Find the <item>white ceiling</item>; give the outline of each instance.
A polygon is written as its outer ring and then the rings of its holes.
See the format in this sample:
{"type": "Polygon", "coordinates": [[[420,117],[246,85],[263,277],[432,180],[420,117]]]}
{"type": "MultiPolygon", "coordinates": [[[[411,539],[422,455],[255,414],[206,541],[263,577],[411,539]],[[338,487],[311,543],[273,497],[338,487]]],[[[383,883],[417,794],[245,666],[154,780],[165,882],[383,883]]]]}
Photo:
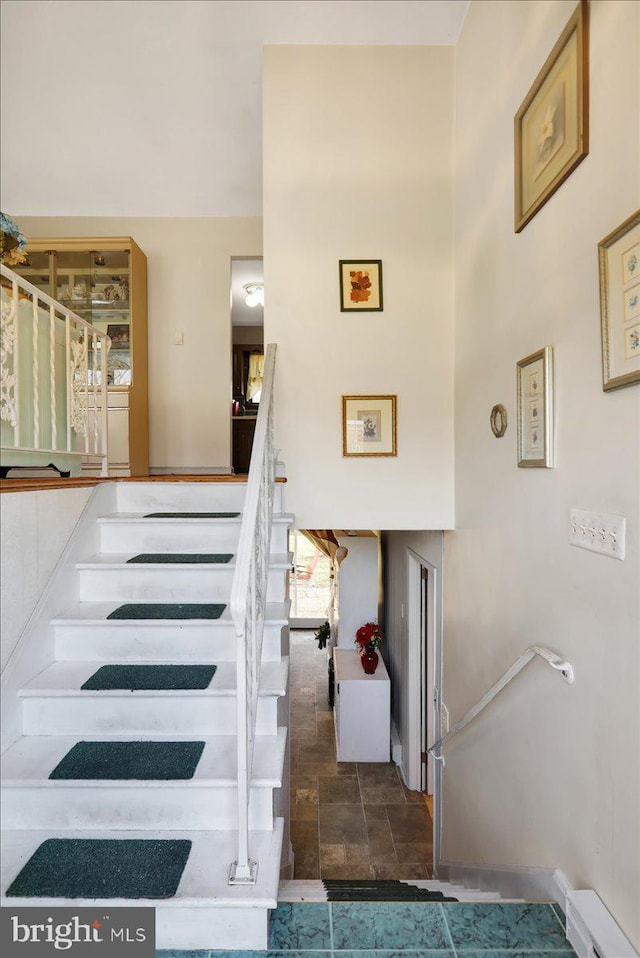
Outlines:
{"type": "Polygon", "coordinates": [[[263,44],[453,44],[457,40],[470,0],[28,0],[4,0],[0,6],[2,34],[1,173],[2,208],[13,215],[64,215],[217,216],[261,215],[261,94],[263,44]]]}

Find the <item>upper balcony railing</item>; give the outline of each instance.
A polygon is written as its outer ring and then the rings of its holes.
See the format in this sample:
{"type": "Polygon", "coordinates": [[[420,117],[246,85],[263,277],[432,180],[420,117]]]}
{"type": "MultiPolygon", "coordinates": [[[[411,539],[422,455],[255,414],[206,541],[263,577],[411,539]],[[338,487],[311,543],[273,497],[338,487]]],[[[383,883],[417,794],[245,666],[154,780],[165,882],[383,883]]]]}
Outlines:
{"type": "Polygon", "coordinates": [[[107,356],[110,345],[110,338],[1,263],[2,284],[1,294],[0,405],[2,463],[5,468],[15,465],[34,466],[74,462],[79,473],[82,459],[101,461],[101,475],[108,475],[107,396],[107,356]]]}

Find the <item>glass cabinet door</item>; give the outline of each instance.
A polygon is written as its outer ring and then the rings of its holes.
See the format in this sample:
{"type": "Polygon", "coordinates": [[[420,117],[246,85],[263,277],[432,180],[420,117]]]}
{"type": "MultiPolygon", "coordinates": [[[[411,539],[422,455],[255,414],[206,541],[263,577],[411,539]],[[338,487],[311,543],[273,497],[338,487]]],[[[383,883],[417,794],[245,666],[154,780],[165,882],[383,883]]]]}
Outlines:
{"type": "MultiPolygon", "coordinates": [[[[111,344],[107,365],[109,385],[127,386],[132,384],[130,290],[130,252],[126,250],[54,250],[28,252],[27,261],[17,267],[16,272],[111,338],[111,344]]],[[[93,377],[93,344],[90,343],[89,367],[91,380],[93,377]]],[[[100,353],[95,357],[96,367],[100,371],[100,353]]],[[[99,384],[100,372],[95,378],[99,384]]]]}
{"type": "Polygon", "coordinates": [[[55,298],[55,291],[53,287],[52,277],[53,271],[51,266],[52,260],[52,254],[45,252],[30,252],[27,256],[27,260],[13,268],[15,272],[22,276],[44,293],[55,298]]]}
{"type": "Polygon", "coordinates": [[[130,266],[128,251],[92,251],[90,255],[91,259],[91,306],[92,322],[101,332],[105,332],[111,339],[111,347],[108,359],[108,381],[110,385],[130,385],[132,381],[131,365],[130,266]]]}

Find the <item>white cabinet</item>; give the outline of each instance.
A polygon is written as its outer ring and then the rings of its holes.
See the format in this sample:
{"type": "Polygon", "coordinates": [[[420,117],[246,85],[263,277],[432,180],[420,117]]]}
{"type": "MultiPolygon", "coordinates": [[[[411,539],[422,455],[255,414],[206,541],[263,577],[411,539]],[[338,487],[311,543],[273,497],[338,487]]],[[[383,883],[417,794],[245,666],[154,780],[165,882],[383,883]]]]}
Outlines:
{"type": "Polygon", "coordinates": [[[381,656],[375,673],[369,676],[363,671],[358,652],[335,649],[333,651],[335,671],[335,686],[334,713],[337,754],[337,760],[344,762],[388,762],[390,758],[390,679],[381,656]]]}

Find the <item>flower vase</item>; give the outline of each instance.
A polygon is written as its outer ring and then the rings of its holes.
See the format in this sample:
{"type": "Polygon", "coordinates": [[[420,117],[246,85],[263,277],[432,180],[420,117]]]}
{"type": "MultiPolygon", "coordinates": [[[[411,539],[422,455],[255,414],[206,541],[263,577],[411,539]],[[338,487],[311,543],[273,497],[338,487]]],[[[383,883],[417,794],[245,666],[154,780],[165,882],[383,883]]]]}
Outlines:
{"type": "Polygon", "coordinates": [[[374,648],[365,648],[361,655],[361,662],[363,670],[367,674],[374,674],[378,665],[379,658],[377,653],[374,648]]]}

